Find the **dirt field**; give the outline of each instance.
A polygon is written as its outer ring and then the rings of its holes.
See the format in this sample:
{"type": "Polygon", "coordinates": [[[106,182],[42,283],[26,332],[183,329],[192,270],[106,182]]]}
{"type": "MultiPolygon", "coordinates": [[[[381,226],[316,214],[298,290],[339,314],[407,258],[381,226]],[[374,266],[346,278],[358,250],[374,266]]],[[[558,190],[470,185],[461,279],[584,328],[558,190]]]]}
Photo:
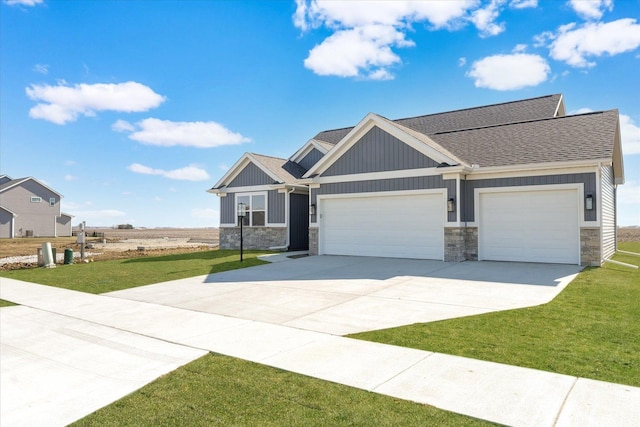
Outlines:
{"type": "MultiPolygon", "coordinates": [[[[138,229],[130,230],[96,229],[87,229],[87,234],[85,250],[87,257],[95,261],[102,260],[151,256],[209,250],[218,246],[218,229],[213,228],[199,229],[138,229]],[[99,233],[104,233],[104,237],[91,237],[95,235],[103,236],[99,233]]],[[[9,257],[26,256],[35,255],[44,242],[50,242],[59,255],[66,249],[71,249],[76,253],[80,253],[81,248],[77,241],[77,237],[61,237],[59,238],[29,238],[1,239],[0,244],[0,269],[24,268],[33,266],[31,262],[15,262],[3,263],[2,259],[9,257]]]]}
{"type": "Polygon", "coordinates": [[[618,241],[640,241],[640,227],[625,227],[618,229],[618,241]]]}

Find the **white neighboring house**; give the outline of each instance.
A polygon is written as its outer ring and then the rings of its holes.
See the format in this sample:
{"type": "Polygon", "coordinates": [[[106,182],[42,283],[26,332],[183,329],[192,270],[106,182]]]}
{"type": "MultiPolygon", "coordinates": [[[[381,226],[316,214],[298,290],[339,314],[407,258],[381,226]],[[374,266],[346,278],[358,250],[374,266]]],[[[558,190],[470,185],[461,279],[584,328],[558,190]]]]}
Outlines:
{"type": "Polygon", "coordinates": [[[13,179],[6,175],[0,175],[0,238],[31,237],[63,237],[72,235],[72,215],[62,213],[60,209],[60,203],[63,196],[59,193],[32,177],[13,179]]]}

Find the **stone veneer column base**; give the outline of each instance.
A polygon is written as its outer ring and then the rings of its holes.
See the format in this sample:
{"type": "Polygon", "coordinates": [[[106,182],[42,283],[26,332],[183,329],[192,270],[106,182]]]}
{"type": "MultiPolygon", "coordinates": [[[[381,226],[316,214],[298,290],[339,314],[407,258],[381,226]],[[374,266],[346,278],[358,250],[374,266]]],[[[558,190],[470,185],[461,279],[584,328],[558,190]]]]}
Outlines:
{"type": "Polygon", "coordinates": [[[319,242],[318,238],[319,234],[319,229],[316,227],[310,227],[309,230],[309,255],[318,255],[319,251],[319,242]]]}
{"type": "MultiPolygon", "coordinates": [[[[287,227],[243,227],[243,249],[266,249],[273,247],[284,246],[286,243],[287,231],[287,227]]],[[[224,227],[219,229],[220,249],[240,249],[240,227],[224,227]]]]}
{"type": "Polygon", "coordinates": [[[580,261],[582,266],[601,266],[602,255],[601,252],[601,231],[599,227],[594,228],[580,228],[580,261]]]}
{"type": "Polygon", "coordinates": [[[445,227],[444,232],[445,251],[444,256],[444,260],[448,262],[458,262],[468,260],[478,260],[478,235],[476,227],[445,227]]]}

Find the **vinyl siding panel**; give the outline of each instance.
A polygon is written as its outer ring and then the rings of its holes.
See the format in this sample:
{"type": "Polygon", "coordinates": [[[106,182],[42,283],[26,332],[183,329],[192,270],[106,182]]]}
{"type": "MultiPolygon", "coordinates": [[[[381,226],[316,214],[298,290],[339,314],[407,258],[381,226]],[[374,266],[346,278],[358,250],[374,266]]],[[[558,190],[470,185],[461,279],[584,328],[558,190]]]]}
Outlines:
{"type": "Polygon", "coordinates": [[[267,209],[268,221],[269,224],[283,224],[286,222],[285,207],[285,200],[286,196],[284,193],[280,193],[276,190],[269,190],[268,193],[267,209]]]}
{"type": "Polygon", "coordinates": [[[238,187],[249,186],[264,185],[273,184],[274,180],[266,174],[258,167],[252,163],[250,163],[229,183],[228,187],[238,187]]]}
{"type": "MultiPolygon", "coordinates": [[[[577,174],[571,174],[519,177],[501,178],[481,180],[471,180],[463,182],[464,194],[464,201],[461,221],[471,222],[475,221],[474,214],[475,199],[475,188],[482,188],[507,187],[520,186],[566,184],[584,184],[584,194],[592,194],[595,199],[596,191],[596,173],[579,173],[577,174]]],[[[584,210],[584,221],[597,221],[597,208],[590,211],[584,210]]],[[[544,205],[539,208],[544,210],[544,205]]],[[[597,203],[596,199],[593,203],[597,203]]]]}
{"type": "Polygon", "coordinates": [[[235,193],[229,193],[224,197],[220,197],[220,213],[221,217],[220,220],[221,224],[236,224],[237,220],[235,217],[235,193]]]}
{"type": "Polygon", "coordinates": [[[34,236],[52,237],[56,235],[56,219],[60,214],[60,196],[56,193],[51,191],[45,187],[32,180],[28,180],[3,192],[1,196],[3,205],[12,211],[17,214],[14,225],[14,232],[16,237],[26,236],[28,230],[33,232],[34,236]],[[41,198],[41,202],[37,203],[31,202],[31,196],[41,198]],[[54,197],[55,201],[54,206],[50,206],[49,199],[54,197]]]}
{"type": "Polygon", "coordinates": [[[311,152],[310,152],[301,160],[297,163],[301,166],[306,170],[308,170],[324,156],[324,154],[320,151],[314,148],[311,152]]]}
{"type": "Polygon", "coordinates": [[[600,205],[601,209],[602,251],[602,255],[603,259],[608,259],[615,253],[616,247],[616,208],[614,180],[612,167],[606,166],[601,169],[601,201],[600,205]]]}
{"type": "Polygon", "coordinates": [[[368,132],[323,173],[322,176],[331,176],[410,169],[435,167],[439,164],[376,126],[368,132]]]}
{"type": "Polygon", "coordinates": [[[0,208],[0,238],[10,238],[14,237],[12,233],[12,228],[13,215],[5,210],[0,208]]]}

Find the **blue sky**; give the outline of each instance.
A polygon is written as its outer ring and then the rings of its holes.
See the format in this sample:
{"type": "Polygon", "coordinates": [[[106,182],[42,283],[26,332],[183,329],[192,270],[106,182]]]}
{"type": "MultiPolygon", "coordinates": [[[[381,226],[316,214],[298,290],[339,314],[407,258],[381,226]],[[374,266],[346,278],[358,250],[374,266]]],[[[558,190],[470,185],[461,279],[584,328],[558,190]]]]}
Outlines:
{"type": "Polygon", "coordinates": [[[74,225],[84,220],[92,227],[128,223],[138,226],[206,227],[218,225],[219,199],[206,192],[246,151],[287,158],[319,131],[356,125],[369,111],[394,119],[558,93],[563,93],[569,113],[615,109],[620,110],[626,182],[619,190],[619,224],[640,226],[640,0],[557,1],[529,0],[386,2],[132,0],[108,1],[1,0],[0,9],[0,173],[16,178],[32,175],[63,194],[62,211],[75,215],[74,225]]]}

